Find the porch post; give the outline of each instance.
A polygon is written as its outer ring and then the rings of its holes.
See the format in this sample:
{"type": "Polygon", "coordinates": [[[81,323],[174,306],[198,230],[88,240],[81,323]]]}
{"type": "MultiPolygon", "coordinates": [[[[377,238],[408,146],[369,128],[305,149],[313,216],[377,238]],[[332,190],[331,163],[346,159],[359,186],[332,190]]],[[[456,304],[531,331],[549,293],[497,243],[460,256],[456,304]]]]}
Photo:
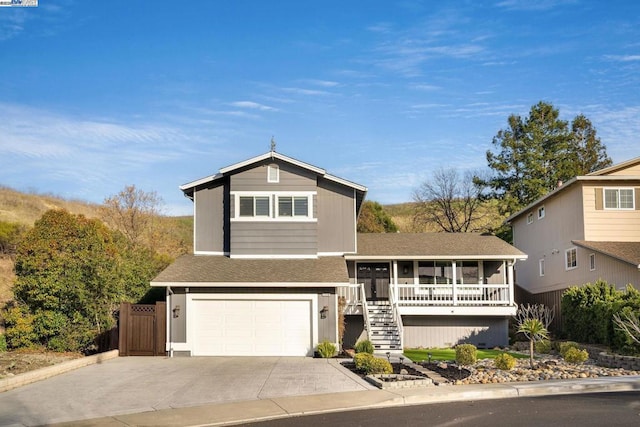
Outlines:
{"type": "Polygon", "coordinates": [[[452,302],[454,306],[457,305],[457,273],[457,269],[456,260],[452,261],[452,270],[453,268],[452,275],[452,281],[453,279],[452,288],[452,302]]]}
{"type": "MultiPolygon", "coordinates": [[[[394,286],[394,290],[393,294],[395,299],[397,300],[398,298],[398,265],[397,260],[393,260],[393,281],[392,286],[394,286]]],[[[396,301],[391,301],[392,305],[396,301]]]]}
{"type": "Polygon", "coordinates": [[[508,270],[507,268],[508,276],[508,281],[509,289],[508,287],[509,297],[509,301],[510,305],[514,305],[514,261],[509,261],[508,264],[508,270]]]}

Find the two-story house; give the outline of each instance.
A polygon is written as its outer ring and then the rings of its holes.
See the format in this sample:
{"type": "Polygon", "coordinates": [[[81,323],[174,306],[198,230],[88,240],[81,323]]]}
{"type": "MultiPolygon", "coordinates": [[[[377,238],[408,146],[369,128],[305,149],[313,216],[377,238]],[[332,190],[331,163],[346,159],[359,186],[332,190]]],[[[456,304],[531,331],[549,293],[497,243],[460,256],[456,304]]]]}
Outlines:
{"type": "Polygon", "coordinates": [[[627,284],[633,284],[637,289],[640,282],[640,157],[570,180],[507,219],[513,230],[514,245],[530,256],[526,261],[518,263],[516,268],[517,284],[528,293],[524,299],[556,308],[556,329],[561,325],[560,308],[561,295],[568,287],[590,283],[603,279],[623,290],[627,284]]]}
{"type": "Polygon", "coordinates": [[[329,174],[323,169],[273,151],[221,169],[218,173],[181,186],[183,193],[194,202],[194,253],[180,257],[152,281],[152,286],[165,287],[167,294],[167,351],[173,355],[312,355],[317,344],[323,340],[338,343],[340,311],[345,315],[344,343],[352,346],[358,338],[370,338],[378,351],[401,351],[403,347],[430,347],[469,342],[488,347],[507,344],[507,319],[516,312],[513,297],[513,267],[527,256],[496,237],[477,234],[357,234],[356,229],[357,217],[367,191],[366,187],[329,174]]]}

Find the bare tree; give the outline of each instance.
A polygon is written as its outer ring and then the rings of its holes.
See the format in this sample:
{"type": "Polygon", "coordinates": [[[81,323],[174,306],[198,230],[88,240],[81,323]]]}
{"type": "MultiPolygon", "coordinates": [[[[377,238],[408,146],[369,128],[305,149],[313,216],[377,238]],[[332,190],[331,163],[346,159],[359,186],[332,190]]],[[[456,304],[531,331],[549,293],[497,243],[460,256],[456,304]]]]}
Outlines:
{"type": "Polygon", "coordinates": [[[621,315],[617,313],[613,315],[613,320],[617,328],[623,331],[628,337],[632,339],[635,343],[640,344],[640,316],[637,314],[632,312],[630,313],[624,313],[621,315]]]}
{"type": "Polygon", "coordinates": [[[431,180],[423,182],[414,193],[414,200],[417,205],[414,222],[423,225],[429,223],[435,224],[441,230],[447,232],[470,232],[487,231],[486,221],[482,221],[488,212],[482,208],[483,204],[482,195],[485,187],[476,183],[482,181],[474,179],[478,174],[468,171],[461,177],[455,169],[446,169],[442,168],[433,172],[431,180]]]}
{"type": "Polygon", "coordinates": [[[134,185],[129,185],[117,194],[106,198],[104,202],[103,215],[103,219],[111,226],[119,230],[134,244],[140,244],[143,240],[144,234],[150,232],[154,217],[160,214],[160,207],[162,200],[155,191],[150,192],[146,192],[138,188],[134,185]]]}

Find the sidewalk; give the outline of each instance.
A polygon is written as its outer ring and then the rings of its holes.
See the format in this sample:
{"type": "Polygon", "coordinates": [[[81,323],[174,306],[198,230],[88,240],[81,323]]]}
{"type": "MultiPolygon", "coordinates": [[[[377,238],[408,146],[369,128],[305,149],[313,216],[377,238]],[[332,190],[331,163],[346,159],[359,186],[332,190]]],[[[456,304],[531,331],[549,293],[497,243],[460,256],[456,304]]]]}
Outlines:
{"type": "Polygon", "coordinates": [[[484,385],[446,386],[390,390],[374,390],[273,398],[178,408],[167,409],[58,424],[55,426],[85,426],[106,427],[129,426],[156,426],[160,427],[181,426],[206,426],[227,425],[329,412],[397,406],[507,398],[568,394],[633,391],[640,391],[640,376],[621,376],[571,380],[563,380],[523,383],[507,383],[484,385]]]}

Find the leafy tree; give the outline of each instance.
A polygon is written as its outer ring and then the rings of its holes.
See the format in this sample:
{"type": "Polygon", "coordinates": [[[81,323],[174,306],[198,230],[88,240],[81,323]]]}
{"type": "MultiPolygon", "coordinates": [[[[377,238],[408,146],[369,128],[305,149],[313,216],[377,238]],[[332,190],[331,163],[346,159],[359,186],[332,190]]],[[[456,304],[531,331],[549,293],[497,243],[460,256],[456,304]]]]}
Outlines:
{"type": "Polygon", "coordinates": [[[132,245],[122,234],[110,230],[98,220],[71,214],[63,210],[53,210],[45,213],[27,234],[18,247],[15,266],[17,279],[14,289],[17,305],[8,311],[7,336],[12,345],[42,345],[54,350],[77,351],[91,351],[94,337],[114,325],[113,312],[121,301],[137,301],[148,289],[151,278],[167,264],[165,260],[160,259],[150,250],[132,245]],[[30,320],[29,322],[10,321],[19,318],[30,320]]]}
{"type": "Polygon", "coordinates": [[[524,119],[518,115],[511,115],[508,119],[508,128],[499,131],[491,142],[498,151],[487,150],[486,156],[489,168],[493,170],[494,176],[486,182],[493,191],[492,195],[502,200],[502,213],[513,213],[557,187],[558,183],[566,181],[580,174],[591,172],[611,163],[589,120],[580,114],[573,120],[571,129],[566,121],[559,119],[559,112],[552,104],[541,102],[531,107],[528,117],[524,119]]]}
{"type": "Polygon", "coordinates": [[[120,231],[134,244],[142,244],[146,234],[151,233],[153,220],[159,213],[162,200],[155,191],[150,192],[146,192],[138,188],[134,185],[129,185],[117,194],[106,198],[104,202],[103,218],[107,224],[120,231]]]}
{"type": "Polygon", "coordinates": [[[26,227],[22,224],[0,221],[0,254],[10,255],[14,254],[18,243],[22,236],[26,232],[26,227]]]}
{"type": "Polygon", "coordinates": [[[389,215],[379,203],[374,201],[366,201],[362,204],[358,219],[357,231],[363,233],[374,233],[397,232],[398,228],[389,215]]]}
{"type": "Polygon", "coordinates": [[[434,224],[443,232],[469,232],[488,231],[490,226],[487,220],[488,210],[483,208],[483,200],[482,195],[485,188],[481,180],[474,180],[474,172],[466,172],[462,178],[455,169],[446,169],[442,168],[433,172],[431,180],[423,182],[414,193],[414,200],[416,204],[416,211],[414,215],[414,223],[423,226],[427,224],[434,224]]]}

